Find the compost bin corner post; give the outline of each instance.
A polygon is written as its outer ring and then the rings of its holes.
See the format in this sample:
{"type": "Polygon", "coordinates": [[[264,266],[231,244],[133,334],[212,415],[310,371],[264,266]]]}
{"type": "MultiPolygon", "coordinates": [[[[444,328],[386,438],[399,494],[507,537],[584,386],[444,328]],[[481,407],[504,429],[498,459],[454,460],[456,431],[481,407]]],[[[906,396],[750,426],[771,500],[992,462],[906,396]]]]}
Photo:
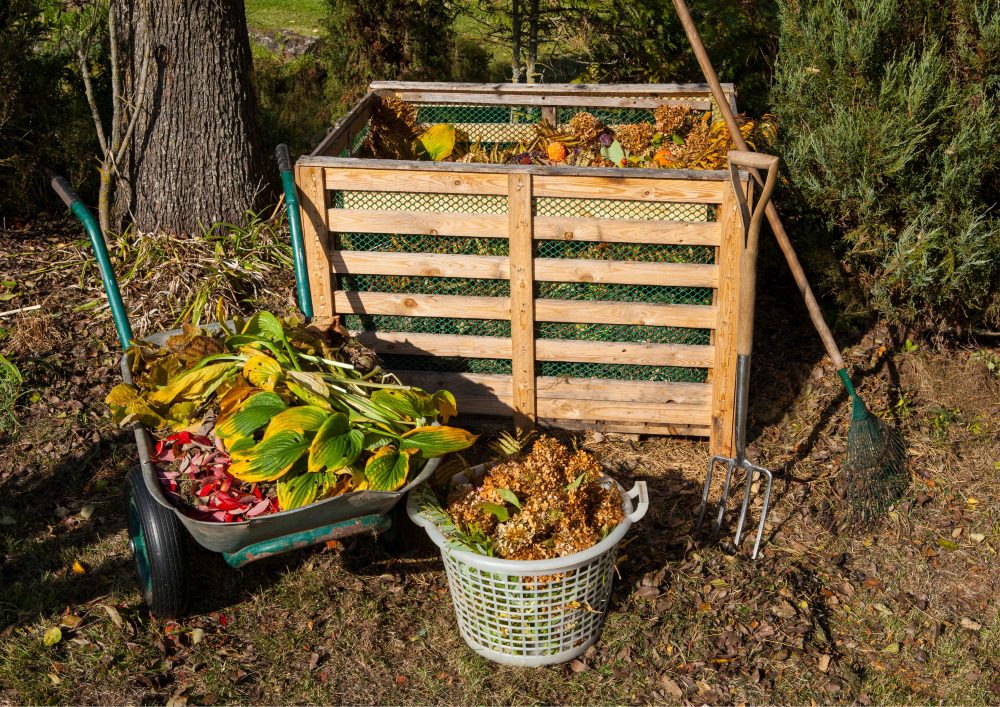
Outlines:
{"type": "Polygon", "coordinates": [[[297,164],[295,168],[295,180],[300,193],[300,204],[303,242],[312,303],[313,315],[317,320],[330,319],[335,315],[333,293],[333,277],[330,256],[330,242],[331,234],[327,231],[329,199],[323,166],[297,164]]]}

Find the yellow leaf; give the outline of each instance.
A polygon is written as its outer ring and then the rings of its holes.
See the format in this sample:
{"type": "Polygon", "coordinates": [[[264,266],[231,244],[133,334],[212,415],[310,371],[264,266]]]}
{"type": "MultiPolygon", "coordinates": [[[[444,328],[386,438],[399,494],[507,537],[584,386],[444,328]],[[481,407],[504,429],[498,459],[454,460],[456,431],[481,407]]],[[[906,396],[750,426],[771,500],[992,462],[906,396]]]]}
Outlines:
{"type": "Polygon", "coordinates": [[[43,641],[44,645],[51,647],[62,641],[62,630],[57,626],[51,628],[46,631],[43,637],[43,641]]]}
{"type": "Polygon", "coordinates": [[[190,370],[175,376],[165,387],[158,390],[149,395],[149,401],[154,404],[165,405],[172,403],[179,398],[190,400],[199,398],[206,394],[220,379],[233,370],[236,364],[232,362],[222,362],[190,370]]]}
{"type": "Polygon", "coordinates": [[[244,365],[242,373],[253,385],[267,391],[273,391],[281,376],[281,366],[276,360],[263,354],[257,354],[250,357],[244,365]]]}
{"type": "Polygon", "coordinates": [[[84,566],[78,561],[74,561],[72,568],[72,572],[78,575],[82,575],[86,574],[86,570],[84,566]]]}
{"type": "Polygon", "coordinates": [[[60,621],[60,626],[72,630],[78,627],[82,620],[80,616],[74,614],[70,614],[62,617],[60,621]]]}

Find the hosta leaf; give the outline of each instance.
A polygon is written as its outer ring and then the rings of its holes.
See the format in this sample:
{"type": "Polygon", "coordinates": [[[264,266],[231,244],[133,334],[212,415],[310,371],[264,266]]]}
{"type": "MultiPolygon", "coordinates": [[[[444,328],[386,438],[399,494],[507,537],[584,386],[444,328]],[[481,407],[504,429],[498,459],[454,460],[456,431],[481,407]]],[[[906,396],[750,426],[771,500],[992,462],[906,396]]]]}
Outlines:
{"type": "Polygon", "coordinates": [[[290,379],[296,382],[302,387],[319,396],[324,397],[329,396],[329,388],[319,373],[306,371],[289,370],[286,375],[290,379]]]}
{"type": "Polygon", "coordinates": [[[250,357],[243,366],[243,374],[252,385],[267,391],[273,391],[275,386],[281,378],[282,368],[278,361],[264,354],[257,354],[250,357]]]}
{"type": "Polygon", "coordinates": [[[245,401],[238,412],[216,426],[216,434],[223,439],[242,437],[248,437],[264,426],[274,417],[286,409],[286,404],[279,396],[271,392],[262,392],[254,395],[245,401]]]}
{"type": "Polygon", "coordinates": [[[276,343],[284,342],[286,336],[282,324],[273,314],[264,311],[254,314],[244,327],[240,334],[260,337],[276,343]]]}
{"type": "Polygon", "coordinates": [[[418,389],[397,390],[393,389],[379,389],[372,393],[371,400],[375,404],[405,417],[413,419],[437,415],[438,411],[435,403],[430,395],[418,389]]]}
{"type": "Polygon", "coordinates": [[[403,449],[412,449],[419,450],[424,457],[436,457],[450,452],[463,450],[469,447],[476,441],[477,437],[464,429],[445,426],[426,426],[416,428],[404,434],[400,443],[403,449]]]}
{"type": "Polygon", "coordinates": [[[193,402],[180,402],[171,406],[167,418],[171,427],[176,430],[182,429],[192,424],[192,418],[195,412],[198,408],[198,404],[193,402]]]}
{"type": "Polygon", "coordinates": [[[250,396],[258,390],[249,385],[245,378],[241,376],[237,376],[231,386],[222,394],[218,398],[218,411],[217,425],[235,413],[250,396]]]}
{"type": "MultiPolygon", "coordinates": [[[[307,389],[292,380],[286,379],[285,384],[289,391],[305,403],[321,408],[329,412],[333,412],[333,408],[329,401],[307,389]]],[[[286,370],[286,374],[293,372],[286,370]]]]}
{"type": "Polygon", "coordinates": [[[318,472],[324,469],[335,470],[341,469],[353,463],[361,453],[364,435],[360,430],[351,429],[347,416],[342,413],[335,413],[327,418],[313,440],[309,450],[308,471],[318,472]]]}
{"type": "Polygon", "coordinates": [[[441,161],[450,156],[454,149],[457,138],[455,126],[451,124],[444,123],[431,126],[418,137],[418,141],[432,161],[441,161]]]}
{"type": "Polygon", "coordinates": [[[309,444],[300,432],[285,431],[278,433],[259,443],[246,453],[241,453],[241,458],[230,466],[229,473],[239,479],[250,482],[273,481],[284,475],[307,449],[309,444]]]}
{"type": "Polygon", "coordinates": [[[205,396],[221,383],[224,377],[235,370],[237,364],[228,361],[214,364],[187,371],[176,376],[164,387],[151,393],[148,398],[150,403],[156,405],[168,405],[179,398],[187,400],[195,400],[205,396]]]}
{"type": "Polygon", "coordinates": [[[304,473],[287,478],[282,478],[276,483],[279,507],[283,510],[288,510],[307,505],[315,501],[325,487],[326,479],[324,474],[304,473]]]}
{"type": "Polygon", "coordinates": [[[458,413],[457,404],[454,395],[450,392],[446,390],[438,390],[432,396],[432,403],[436,408],[441,419],[441,422],[446,424],[450,418],[458,413]]]}
{"type": "Polygon", "coordinates": [[[252,449],[257,444],[256,440],[251,437],[236,437],[225,439],[225,446],[231,458],[234,462],[244,458],[247,452],[252,449]]]}
{"type": "Polygon", "coordinates": [[[385,446],[394,444],[395,439],[378,430],[374,430],[365,433],[363,437],[363,449],[370,451],[374,451],[385,446]]]}
{"type": "Polygon", "coordinates": [[[387,446],[378,450],[375,455],[368,460],[365,470],[365,474],[370,489],[378,491],[394,491],[400,488],[405,484],[409,469],[410,456],[417,450],[406,450],[398,451],[393,447],[387,446]]]}
{"type": "Polygon", "coordinates": [[[274,416],[266,428],[263,440],[285,431],[293,431],[301,433],[319,430],[330,414],[322,408],[315,406],[295,406],[287,409],[274,416]]]}

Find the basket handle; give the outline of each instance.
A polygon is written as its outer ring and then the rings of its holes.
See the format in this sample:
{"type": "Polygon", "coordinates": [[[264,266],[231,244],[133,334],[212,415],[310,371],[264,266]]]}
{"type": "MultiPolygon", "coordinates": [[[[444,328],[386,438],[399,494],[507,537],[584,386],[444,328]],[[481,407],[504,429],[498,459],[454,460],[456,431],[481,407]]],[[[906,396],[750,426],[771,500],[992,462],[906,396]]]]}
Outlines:
{"type": "Polygon", "coordinates": [[[627,492],[627,496],[632,499],[638,499],[635,507],[632,513],[627,516],[628,520],[634,524],[643,518],[648,510],[649,506],[649,500],[647,486],[645,481],[640,480],[636,482],[632,489],[627,492]]]}

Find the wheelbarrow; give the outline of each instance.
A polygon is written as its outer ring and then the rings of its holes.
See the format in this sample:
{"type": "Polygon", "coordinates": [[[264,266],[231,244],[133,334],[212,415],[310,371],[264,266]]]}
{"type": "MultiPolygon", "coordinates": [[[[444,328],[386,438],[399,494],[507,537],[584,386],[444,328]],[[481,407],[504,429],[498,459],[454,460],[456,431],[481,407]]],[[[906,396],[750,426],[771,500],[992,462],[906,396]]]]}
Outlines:
{"type": "MultiPolygon", "coordinates": [[[[167,499],[160,485],[153,462],[154,442],[149,430],[137,423],[134,428],[139,463],[128,471],[125,482],[128,537],[145,603],[153,614],[167,619],[183,615],[187,604],[188,575],[183,529],[202,547],[222,554],[225,561],[235,569],[251,562],[320,543],[363,533],[386,534],[405,515],[394,509],[407,492],[430,477],[440,463],[440,458],[430,459],[409,483],[397,492],[355,491],[298,508],[237,522],[209,522],[189,517],[167,499]]],[[[121,347],[127,352],[120,359],[123,382],[132,384],[130,344],[161,346],[178,330],[161,332],[135,342],[108,253],[104,236],[95,218],[64,178],[52,175],[51,186],[81,222],[91,241],[121,347]]],[[[299,308],[308,320],[312,314],[296,189],[286,146],[280,145],[276,151],[282,180],[290,229],[299,308]]]]}

